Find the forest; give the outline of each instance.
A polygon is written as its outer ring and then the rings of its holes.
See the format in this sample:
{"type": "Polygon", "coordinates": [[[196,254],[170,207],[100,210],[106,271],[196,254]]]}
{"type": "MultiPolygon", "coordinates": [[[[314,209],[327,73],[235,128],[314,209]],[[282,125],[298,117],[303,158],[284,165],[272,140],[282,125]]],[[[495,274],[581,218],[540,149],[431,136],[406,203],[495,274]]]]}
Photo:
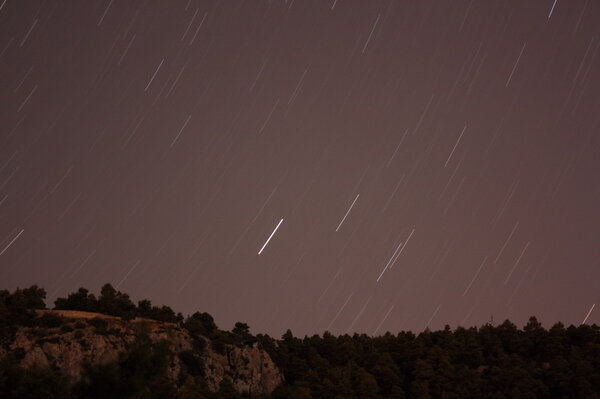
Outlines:
{"type": "MultiPolygon", "coordinates": [[[[217,350],[224,350],[226,345],[255,345],[268,352],[284,376],[284,382],[277,387],[270,398],[275,399],[491,398],[600,398],[600,327],[596,325],[565,326],[559,322],[546,329],[533,316],[522,329],[507,320],[498,325],[487,324],[477,327],[424,331],[417,334],[408,331],[372,336],[361,334],[335,336],[329,332],[297,338],[289,329],[280,339],[263,334],[252,335],[247,324],[238,322],[231,331],[219,330],[210,314],[198,312],[185,317],[166,306],[156,307],[148,300],[133,302],[129,296],[106,283],[97,297],[84,288],[55,301],[53,309],[89,311],[120,317],[125,320],[140,317],[180,325],[201,343],[207,338],[217,350]]],[[[57,370],[20,367],[21,352],[8,350],[18,328],[37,328],[42,334],[45,328],[59,326],[67,321],[51,314],[37,315],[36,310],[47,309],[45,290],[35,285],[24,289],[0,290],[0,346],[6,354],[0,358],[0,398],[181,398],[232,399],[250,397],[247,393],[237,392],[227,378],[223,379],[218,392],[209,391],[203,381],[201,367],[193,353],[177,353],[194,379],[181,385],[167,377],[166,370],[170,349],[168,342],[154,342],[142,333],[118,359],[106,364],[83,364],[83,378],[75,383],[57,370]]],[[[196,350],[205,350],[200,343],[196,350]]]]}

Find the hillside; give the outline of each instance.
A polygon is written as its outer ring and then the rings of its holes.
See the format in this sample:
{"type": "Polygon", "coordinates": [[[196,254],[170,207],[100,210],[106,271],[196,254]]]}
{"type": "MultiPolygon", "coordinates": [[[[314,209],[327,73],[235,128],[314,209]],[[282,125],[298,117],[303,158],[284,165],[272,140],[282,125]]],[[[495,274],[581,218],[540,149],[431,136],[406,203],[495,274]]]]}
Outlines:
{"type": "MultiPolygon", "coordinates": [[[[259,349],[255,340],[244,341],[244,337],[218,330],[209,315],[197,313],[178,323],[174,314],[172,322],[140,317],[123,317],[87,311],[58,309],[54,310],[37,309],[35,296],[42,296],[43,292],[33,287],[7,295],[5,291],[0,296],[0,314],[2,318],[2,345],[0,349],[0,397],[56,397],[183,397],[214,398],[243,396],[256,398],[267,396],[282,382],[282,376],[266,351],[259,349]]],[[[127,305],[126,295],[115,291],[115,297],[127,305]]],[[[99,301],[105,300],[110,288],[104,287],[105,295],[100,297],[99,301]]],[[[116,305],[113,310],[117,313],[124,309],[116,305]]]]}
{"type": "Polygon", "coordinates": [[[105,284],[98,299],[84,289],[56,301],[54,310],[45,309],[44,290],[35,286],[12,292],[0,291],[0,397],[5,398],[241,398],[246,397],[284,399],[485,398],[600,398],[600,329],[597,325],[565,326],[558,322],[547,330],[533,317],[521,330],[508,320],[499,325],[426,331],[416,335],[411,332],[389,333],[375,337],[360,334],[335,336],[329,333],[302,338],[294,337],[289,329],[279,340],[263,335],[252,335],[247,324],[237,323],[231,332],[218,329],[210,315],[199,312],[184,318],[167,307],[153,307],[149,301],[139,301],[136,306],[126,295],[105,284]]]}
{"type": "Polygon", "coordinates": [[[133,346],[147,347],[151,352],[154,345],[167,344],[163,347],[169,351],[166,361],[166,373],[179,388],[189,377],[203,376],[209,391],[218,392],[223,378],[231,378],[234,387],[237,391],[259,394],[270,394],[281,381],[281,376],[267,353],[254,346],[226,346],[223,353],[216,352],[206,337],[192,337],[187,330],[175,324],[137,318],[130,321],[125,321],[117,317],[88,312],[57,310],[39,311],[48,327],[42,328],[36,327],[19,329],[9,350],[14,353],[23,353],[21,364],[25,368],[41,367],[56,370],[79,382],[85,374],[81,364],[100,365],[118,361],[120,356],[133,346]],[[198,338],[205,339],[202,350],[198,350],[198,338]],[[192,369],[194,362],[202,366],[197,370],[192,369]]]}

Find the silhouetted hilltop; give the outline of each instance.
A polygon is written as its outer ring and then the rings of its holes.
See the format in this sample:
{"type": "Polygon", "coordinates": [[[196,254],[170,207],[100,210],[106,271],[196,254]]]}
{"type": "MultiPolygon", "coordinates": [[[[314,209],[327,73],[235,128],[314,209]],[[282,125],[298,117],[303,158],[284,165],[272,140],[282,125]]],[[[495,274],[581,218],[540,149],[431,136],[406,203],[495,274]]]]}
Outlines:
{"type": "Polygon", "coordinates": [[[267,352],[261,349],[245,324],[239,322],[232,332],[219,330],[208,313],[196,313],[186,318],[167,307],[155,307],[147,300],[139,301],[136,306],[127,296],[108,285],[103,286],[98,299],[83,288],[65,298],[56,299],[54,311],[45,309],[45,291],[36,286],[12,292],[0,291],[0,398],[7,398],[208,398],[267,397],[282,381],[282,376],[267,352]]]}
{"type": "Polygon", "coordinates": [[[260,334],[254,337],[245,323],[237,323],[232,331],[219,330],[210,314],[198,312],[186,317],[165,306],[155,307],[147,299],[134,304],[127,295],[106,284],[97,297],[82,288],[64,298],[56,299],[54,311],[46,309],[44,290],[36,286],[11,292],[0,290],[0,398],[239,398],[246,397],[284,399],[405,398],[600,398],[600,327],[586,325],[565,327],[560,322],[546,330],[533,316],[522,330],[507,320],[501,325],[426,331],[416,335],[409,331],[373,337],[361,334],[335,336],[329,333],[302,338],[294,337],[289,330],[279,339],[260,334]]]}

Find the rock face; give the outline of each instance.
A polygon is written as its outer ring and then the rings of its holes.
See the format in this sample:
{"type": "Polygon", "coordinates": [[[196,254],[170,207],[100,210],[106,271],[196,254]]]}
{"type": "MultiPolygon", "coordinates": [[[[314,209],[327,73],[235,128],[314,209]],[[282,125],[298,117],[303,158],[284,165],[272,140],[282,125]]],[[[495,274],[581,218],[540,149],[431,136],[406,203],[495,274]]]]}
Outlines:
{"type": "MultiPolygon", "coordinates": [[[[69,322],[59,327],[40,330],[40,328],[22,328],[17,331],[14,341],[7,347],[8,351],[23,354],[21,365],[25,367],[52,367],[71,377],[73,381],[78,381],[82,375],[82,363],[100,364],[117,360],[120,353],[126,350],[128,345],[135,341],[136,335],[142,330],[146,331],[152,341],[168,340],[172,354],[168,371],[173,381],[177,381],[182,369],[182,362],[177,354],[194,349],[194,341],[187,331],[178,325],[145,319],[137,319],[125,321],[118,318],[94,313],[73,311],[39,311],[43,313],[50,313],[67,318],[69,322]]],[[[204,339],[207,343],[206,348],[200,353],[206,382],[210,390],[217,391],[223,378],[227,376],[231,379],[236,390],[253,394],[270,394],[282,381],[282,376],[267,352],[255,346],[240,347],[227,345],[223,354],[215,352],[209,339],[204,339]]],[[[0,350],[0,356],[4,355],[0,350]]]]}
{"type": "Polygon", "coordinates": [[[240,392],[259,393],[270,393],[281,383],[282,379],[280,373],[267,353],[255,347],[232,347],[227,351],[227,355],[222,355],[211,351],[211,354],[204,359],[206,377],[209,388],[214,391],[218,390],[219,384],[225,375],[229,375],[232,379],[234,387],[240,392]]]}

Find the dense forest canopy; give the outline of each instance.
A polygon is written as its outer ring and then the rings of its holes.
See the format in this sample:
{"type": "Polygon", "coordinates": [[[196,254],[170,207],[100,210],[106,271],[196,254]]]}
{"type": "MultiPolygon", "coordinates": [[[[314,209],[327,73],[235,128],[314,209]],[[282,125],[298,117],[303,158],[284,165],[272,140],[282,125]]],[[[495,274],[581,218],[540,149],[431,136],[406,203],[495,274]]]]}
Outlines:
{"type": "MultiPolygon", "coordinates": [[[[54,309],[96,312],[128,319],[139,317],[177,324],[186,329],[198,342],[197,351],[202,351],[205,337],[218,350],[225,350],[226,345],[257,345],[267,351],[284,374],[285,381],[273,392],[272,399],[288,399],[479,398],[600,398],[600,327],[595,325],[565,326],[558,322],[547,330],[533,316],[521,330],[508,320],[497,326],[489,324],[480,327],[445,329],[437,331],[387,333],[374,337],[361,334],[335,336],[327,332],[321,335],[295,337],[289,330],[279,339],[260,334],[253,336],[247,323],[237,323],[232,331],[219,330],[210,314],[198,312],[186,317],[166,306],[158,307],[143,299],[136,304],[128,296],[106,283],[97,297],[84,288],[54,302],[54,309]]],[[[202,382],[201,368],[193,352],[177,354],[196,379],[179,388],[166,377],[165,368],[170,349],[167,342],[153,342],[141,333],[131,347],[114,362],[101,365],[84,365],[84,378],[76,384],[52,369],[25,369],[19,366],[20,354],[9,351],[0,361],[0,398],[106,398],[110,397],[139,398],[240,398],[248,395],[236,392],[228,379],[224,379],[218,392],[209,392],[202,382]]],[[[38,315],[35,310],[46,309],[45,290],[34,285],[29,288],[0,292],[0,344],[6,351],[18,328],[29,327],[43,329],[60,325],[66,321],[51,314],[38,315]]]]}

